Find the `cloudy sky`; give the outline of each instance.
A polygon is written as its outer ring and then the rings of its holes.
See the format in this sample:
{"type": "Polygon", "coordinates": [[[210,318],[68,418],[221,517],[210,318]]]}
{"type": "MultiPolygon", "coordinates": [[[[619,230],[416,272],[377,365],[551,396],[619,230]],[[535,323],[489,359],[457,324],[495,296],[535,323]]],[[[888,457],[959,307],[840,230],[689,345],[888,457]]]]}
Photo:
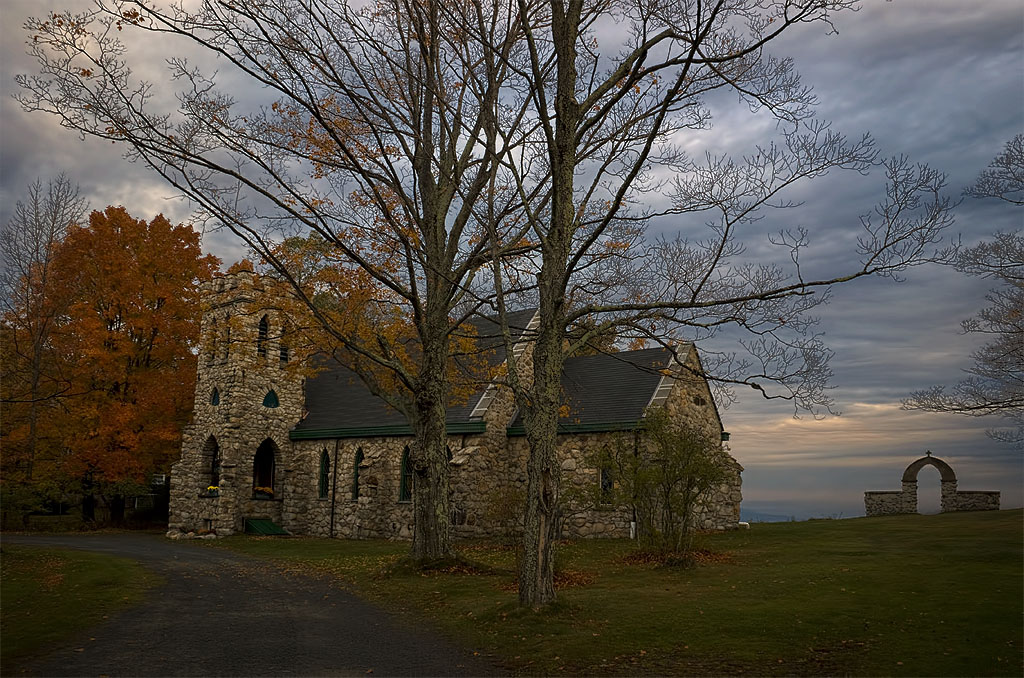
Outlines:
{"type": "MultiPolygon", "coordinates": [[[[971,363],[969,355],[979,344],[977,337],[961,335],[958,322],[984,307],[987,283],[935,266],[913,270],[902,285],[863,280],[836,291],[833,303],[821,313],[826,342],[835,350],[833,392],[841,417],[793,419],[792,407],[745,394],[723,414],[735,455],[744,466],[744,508],[797,518],[862,515],[864,490],[898,489],[903,468],[927,450],[949,462],[959,475],[961,489],[1001,490],[1003,507],[1022,506],[1024,466],[1021,453],[986,437],[985,432],[995,421],[900,410],[900,401],[912,390],[957,380],[971,363]]],[[[796,29],[773,51],[793,57],[806,83],[813,86],[821,102],[819,114],[852,138],[870,131],[884,156],[903,154],[948,173],[950,193],[957,196],[1015,134],[1024,132],[1024,3],[1014,0],[967,3],[957,0],[871,0],[858,12],[837,16],[838,35],[827,35],[820,25],[796,29]]],[[[190,209],[155,177],[121,159],[119,148],[66,131],[46,115],[24,113],[13,99],[15,73],[31,73],[35,65],[25,54],[24,18],[54,9],[83,7],[81,0],[1,0],[0,93],[0,218],[5,224],[28,183],[66,172],[95,208],[121,203],[135,216],[149,218],[160,211],[175,221],[187,221],[190,209]]],[[[881,194],[881,178],[826,177],[800,195],[806,206],[779,225],[806,225],[814,234],[814,252],[830,265],[841,262],[844,243],[881,194]]],[[[712,152],[744,152],[772,134],[771,122],[750,116],[741,106],[716,107],[713,132],[702,140],[712,152]]],[[[998,232],[1023,228],[1024,211],[992,202],[967,200],[958,208],[955,232],[969,245],[998,232]]],[[[229,263],[245,254],[228,233],[206,233],[203,246],[229,263]]],[[[922,510],[938,510],[938,474],[929,468],[920,475],[922,510]]],[[[136,51],[148,77],[159,82],[163,62],[159,45],[147,44],[136,51]]]]}

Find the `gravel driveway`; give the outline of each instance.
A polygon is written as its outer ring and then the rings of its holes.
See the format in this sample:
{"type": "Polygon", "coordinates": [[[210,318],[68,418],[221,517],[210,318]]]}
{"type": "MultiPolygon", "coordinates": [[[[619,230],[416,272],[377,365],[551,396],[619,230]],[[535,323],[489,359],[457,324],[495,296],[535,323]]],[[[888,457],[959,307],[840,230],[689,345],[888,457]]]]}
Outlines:
{"type": "Polygon", "coordinates": [[[3,542],[84,549],[135,559],[164,578],[166,583],[148,592],[143,601],[45,655],[13,671],[4,666],[3,675],[102,676],[470,676],[501,675],[503,671],[426,629],[411,627],[408,623],[322,581],[298,575],[280,573],[268,563],[225,551],[170,540],[154,535],[119,533],[86,535],[4,535],[3,542]]]}

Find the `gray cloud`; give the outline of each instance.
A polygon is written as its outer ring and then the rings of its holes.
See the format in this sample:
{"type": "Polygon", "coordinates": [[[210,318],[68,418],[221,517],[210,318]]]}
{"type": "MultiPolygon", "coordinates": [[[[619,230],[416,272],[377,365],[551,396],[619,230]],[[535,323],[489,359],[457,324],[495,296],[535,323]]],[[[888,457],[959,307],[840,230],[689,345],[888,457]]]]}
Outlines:
{"type": "MultiPolygon", "coordinates": [[[[834,303],[820,313],[827,341],[836,351],[834,393],[844,416],[820,421],[791,419],[791,407],[747,395],[722,414],[734,437],[734,454],[746,467],[744,489],[747,505],[799,517],[861,513],[863,490],[894,489],[904,466],[928,449],[954,464],[964,489],[999,489],[1005,506],[1021,505],[1022,467],[1020,455],[986,438],[983,430],[996,422],[899,410],[899,400],[915,388],[957,380],[978,340],[959,333],[958,322],[982,307],[987,284],[936,266],[913,270],[902,285],[865,280],[836,291],[834,303]]],[[[1017,0],[966,3],[952,0],[900,0],[866,3],[861,12],[840,14],[835,20],[839,35],[827,35],[821,26],[808,26],[793,32],[772,50],[790,56],[820,98],[819,114],[852,138],[871,131],[884,155],[904,154],[949,173],[950,195],[958,195],[1013,135],[1024,131],[1024,85],[1019,74],[1024,52],[1024,5],[1017,0]]],[[[20,27],[25,17],[69,6],[85,7],[83,0],[6,0],[1,6],[0,217],[5,224],[28,182],[64,171],[81,186],[93,209],[120,203],[140,219],[162,212],[174,221],[187,221],[191,209],[152,173],[124,161],[116,145],[81,139],[44,115],[24,113],[11,98],[14,74],[33,71],[20,27]]],[[[789,196],[807,202],[799,211],[771,213],[757,228],[748,251],[760,258],[778,256],[763,244],[763,232],[800,224],[812,229],[813,240],[807,263],[813,273],[836,271],[849,264],[859,216],[880,198],[883,183],[878,172],[867,178],[834,173],[823,180],[799,187],[789,196]]],[[[767,116],[753,116],[731,96],[713,98],[714,129],[682,140],[692,153],[743,153],[773,137],[777,129],[767,116]]],[[[1002,230],[1021,229],[1022,213],[998,204],[970,199],[958,208],[956,230],[969,245],[1002,230]]],[[[131,45],[141,59],[139,75],[162,83],[165,79],[164,44],[131,45]]],[[[228,232],[205,233],[204,247],[231,263],[246,251],[228,232]]],[[[659,225],[658,230],[698,229],[699,221],[659,225]]],[[[267,93],[249,89],[242,104],[253,105],[267,93]]],[[[171,97],[174,88],[162,85],[160,96],[171,97]]],[[[229,84],[233,76],[222,63],[218,65],[229,84]]]]}

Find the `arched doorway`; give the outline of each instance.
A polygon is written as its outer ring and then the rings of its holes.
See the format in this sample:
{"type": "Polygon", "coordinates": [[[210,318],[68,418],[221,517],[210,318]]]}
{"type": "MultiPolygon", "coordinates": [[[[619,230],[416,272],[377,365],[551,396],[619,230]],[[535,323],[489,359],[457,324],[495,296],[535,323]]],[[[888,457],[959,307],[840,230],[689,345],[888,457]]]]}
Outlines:
{"type": "Polygon", "coordinates": [[[205,442],[203,449],[204,472],[202,475],[206,483],[201,489],[218,486],[220,482],[221,457],[218,443],[214,435],[210,435],[205,442]]]}
{"type": "Polygon", "coordinates": [[[275,473],[277,446],[269,437],[261,443],[253,457],[253,487],[254,495],[261,494],[273,495],[275,487],[275,473]]]}
{"type": "Polygon", "coordinates": [[[940,459],[933,457],[930,451],[925,455],[912,463],[906,468],[902,478],[903,492],[907,496],[909,506],[915,511],[920,512],[921,503],[919,498],[918,477],[921,470],[926,466],[931,466],[937,469],[939,473],[940,496],[939,511],[943,512],[956,510],[957,479],[954,471],[948,464],[940,459]]]}
{"type": "Polygon", "coordinates": [[[923,515],[931,515],[940,513],[942,509],[941,500],[940,474],[937,469],[926,467],[919,472],[916,483],[917,487],[916,491],[917,495],[916,512],[923,515]]]}

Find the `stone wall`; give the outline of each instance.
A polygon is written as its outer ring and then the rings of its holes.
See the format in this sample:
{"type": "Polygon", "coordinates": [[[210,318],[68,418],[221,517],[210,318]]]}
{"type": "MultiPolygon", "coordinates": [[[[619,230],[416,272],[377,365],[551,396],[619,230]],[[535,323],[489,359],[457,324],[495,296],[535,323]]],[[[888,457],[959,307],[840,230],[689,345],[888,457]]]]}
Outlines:
{"type": "Polygon", "coordinates": [[[963,511],[1000,510],[1000,492],[996,491],[956,491],[956,499],[955,508],[942,510],[963,511]]]}
{"type": "Polygon", "coordinates": [[[866,515],[871,516],[904,514],[907,513],[904,506],[904,495],[902,491],[870,491],[864,493],[865,497],[865,505],[866,515]]]}
{"type": "Polygon", "coordinates": [[[933,465],[940,470],[940,499],[941,513],[952,512],[986,510],[998,510],[1000,506],[1000,493],[996,491],[958,491],[958,482],[952,468],[941,460],[931,456],[930,451],[927,456],[913,462],[904,473],[901,491],[874,491],[864,492],[865,512],[867,516],[874,516],[904,514],[917,514],[918,491],[917,474],[924,465],[933,465]]]}
{"type": "MultiPolygon", "coordinates": [[[[564,500],[562,508],[563,537],[629,537],[632,514],[629,508],[604,505],[594,501],[601,483],[600,471],[592,462],[592,457],[615,436],[630,438],[622,444],[632,444],[634,432],[569,433],[560,437],[558,451],[561,492],[564,500]]],[[[695,429],[712,439],[720,439],[722,426],[707,382],[688,371],[678,371],[670,393],[664,404],[673,419],[683,426],[695,429]]],[[[696,525],[698,529],[709,530],[735,529],[739,521],[742,496],[742,467],[732,456],[728,445],[722,444],[723,463],[728,469],[727,479],[699,503],[696,525]]],[[[509,438],[509,456],[524,468],[528,447],[525,436],[509,438]]],[[[686,366],[695,371],[702,370],[695,350],[690,352],[686,366]]],[[[520,472],[521,482],[525,493],[525,474],[520,472]]]]}

